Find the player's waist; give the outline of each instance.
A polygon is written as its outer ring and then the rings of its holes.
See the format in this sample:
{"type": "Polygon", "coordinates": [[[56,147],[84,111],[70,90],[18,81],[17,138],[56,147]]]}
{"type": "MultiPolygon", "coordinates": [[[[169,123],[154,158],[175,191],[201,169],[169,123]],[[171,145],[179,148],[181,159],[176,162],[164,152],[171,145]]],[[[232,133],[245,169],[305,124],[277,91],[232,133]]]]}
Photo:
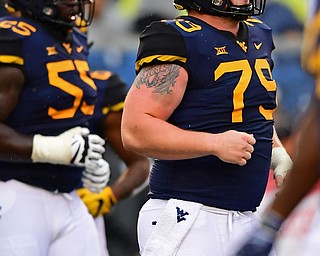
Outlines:
{"type": "Polygon", "coordinates": [[[201,208],[201,210],[205,210],[204,211],[220,215],[225,215],[229,216],[230,214],[239,215],[244,215],[248,213],[252,213],[254,211],[240,211],[228,210],[220,208],[204,205],[202,205],[201,208]]]}
{"type": "Polygon", "coordinates": [[[31,163],[19,163],[1,162],[0,160],[0,181],[17,180],[27,184],[45,189],[49,191],[68,192],[80,187],[81,183],[82,172],[82,168],[70,166],[48,164],[44,163],[35,164],[31,163]]]}

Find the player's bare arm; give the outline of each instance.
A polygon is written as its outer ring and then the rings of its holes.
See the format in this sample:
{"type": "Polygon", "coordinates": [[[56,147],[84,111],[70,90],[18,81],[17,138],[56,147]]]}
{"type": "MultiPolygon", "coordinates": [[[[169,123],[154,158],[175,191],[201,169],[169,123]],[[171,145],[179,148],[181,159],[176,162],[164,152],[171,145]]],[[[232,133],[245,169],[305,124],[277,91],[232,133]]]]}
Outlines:
{"type": "Polygon", "coordinates": [[[116,112],[110,112],[105,119],[104,126],[104,135],[109,144],[114,150],[117,155],[125,162],[126,168],[122,173],[120,178],[111,186],[113,192],[118,201],[119,201],[130,196],[133,190],[143,184],[147,178],[149,174],[150,164],[147,158],[132,152],[125,150],[122,143],[121,138],[121,131],[120,129],[121,125],[122,111],[118,111],[116,112]]]}
{"type": "Polygon", "coordinates": [[[0,159],[6,161],[21,161],[19,160],[27,161],[31,161],[32,143],[32,136],[26,136],[19,133],[3,123],[3,122],[14,110],[24,83],[24,77],[23,73],[19,68],[7,66],[0,66],[0,133],[0,159]]]}
{"type": "Polygon", "coordinates": [[[164,159],[185,159],[211,155],[215,155],[227,162],[244,165],[251,157],[255,140],[251,135],[234,131],[230,131],[220,134],[213,134],[202,132],[189,131],[178,128],[172,125],[166,121],[180,103],[185,91],[188,79],[187,71],[183,68],[174,64],[165,64],[161,65],[143,68],[136,78],[127,96],[124,109],[122,125],[122,137],[124,146],[128,149],[150,157],[164,159]],[[130,113],[125,110],[130,108],[130,113]]]}

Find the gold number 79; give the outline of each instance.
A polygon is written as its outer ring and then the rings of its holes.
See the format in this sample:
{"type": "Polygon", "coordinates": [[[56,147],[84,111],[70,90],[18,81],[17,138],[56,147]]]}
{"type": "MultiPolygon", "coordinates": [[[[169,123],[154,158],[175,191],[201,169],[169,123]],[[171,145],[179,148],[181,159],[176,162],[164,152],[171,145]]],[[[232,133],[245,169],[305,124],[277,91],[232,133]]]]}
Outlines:
{"type": "MultiPolygon", "coordinates": [[[[249,60],[239,60],[237,61],[221,63],[215,71],[214,73],[215,81],[217,81],[223,74],[227,73],[240,71],[242,72],[239,80],[233,92],[233,101],[232,122],[234,123],[243,121],[242,111],[245,106],[244,99],[244,94],[249,84],[252,77],[252,70],[248,61],[249,60]]],[[[267,80],[263,73],[263,70],[268,70],[271,78],[272,78],[269,62],[265,59],[257,59],[254,68],[257,75],[261,83],[268,92],[272,91],[276,91],[276,84],[274,80],[267,80]]],[[[259,112],[264,116],[266,120],[271,120],[274,118],[272,116],[275,109],[265,109],[260,104],[259,108],[259,112]]]]}

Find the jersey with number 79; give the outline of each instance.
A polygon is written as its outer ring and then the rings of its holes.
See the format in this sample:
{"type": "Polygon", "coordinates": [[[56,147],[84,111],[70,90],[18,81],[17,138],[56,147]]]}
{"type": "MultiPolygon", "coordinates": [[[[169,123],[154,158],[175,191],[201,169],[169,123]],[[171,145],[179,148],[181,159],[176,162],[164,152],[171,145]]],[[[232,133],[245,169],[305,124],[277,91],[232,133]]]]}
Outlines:
{"type": "Polygon", "coordinates": [[[156,160],[150,176],[150,197],[164,199],[175,198],[199,202],[205,205],[226,209],[243,211],[254,210],[259,205],[265,191],[270,165],[273,130],[273,113],[276,108],[276,83],[272,77],[273,62],[271,56],[274,46],[270,28],[257,19],[249,19],[240,23],[240,29],[237,37],[229,32],[219,30],[196,18],[188,16],[172,20],[153,23],[145,29],[140,38],[140,44],[136,62],[137,73],[144,67],[157,64],[172,63],[182,66],[188,73],[188,83],[182,102],[168,119],[170,123],[183,129],[213,133],[220,133],[230,130],[236,130],[253,134],[257,142],[254,146],[252,157],[245,166],[241,167],[237,165],[225,163],[215,156],[210,156],[186,160],[170,161],[156,160]]]}

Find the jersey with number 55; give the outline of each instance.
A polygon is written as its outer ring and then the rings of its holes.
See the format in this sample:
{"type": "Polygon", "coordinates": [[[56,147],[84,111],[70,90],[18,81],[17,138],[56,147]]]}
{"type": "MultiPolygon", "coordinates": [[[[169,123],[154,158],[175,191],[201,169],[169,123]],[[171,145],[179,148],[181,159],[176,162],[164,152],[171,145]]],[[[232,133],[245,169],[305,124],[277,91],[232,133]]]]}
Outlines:
{"type": "MultiPolygon", "coordinates": [[[[87,61],[88,49],[86,36],[75,29],[68,37],[64,38],[55,31],[51,31],[49,27],[30,19],[7,16],[0,19],[0,65],[12,65],[21,69],[25,76],[25,83],[22,89],[17,106],[11,114],[3,122],[16,130],[26,134],[40,134],[48,136],[55,136],[75,126],[87,126],[87,122],[93,113],[97,95],[95,84],[88,74],[89,68],[87,61]]],[[[80,185],[82,168],[67,166],[56,166],[52,164],[41,163],[37,164],[0,162],[0,176],[2,180],[16,179],[31,185],[35,185],[50,190],[58,190],[62,192],[68,192],[80,185]]]]}
{"type": "Polygon", "coordinates": [[[172,63],[182,66],[188,73],[188,81],[186,90],[181,103],[167,120],[174,125],[187,130],[221,133],[230,130],[236,130],[253,134],[256,140],[255,149],[250,160],[243,166],[225,163],[215,156],[211,156],[187,160],[171,161],[156,160],[150,178],[150,197],[163,199],[176,198],[191,201],[199,202],[206,205],[227,209],[243,211],[256,210],[263,196],[269,173],[273,131],[273,113],[276,108],[276,83],[272,77],[273,62],[271,56],[274,46],[270,28],[259,20],[255,19],[249,19],[240,23],[240,28],[237,36],[225,31],[221,31],[194,17],[186,16],[173,20],[154,22],[144,30],[140,38],[140,44],[136,62],[136,71],[139,72],[144,67],[164,63],[172,63]]]}

